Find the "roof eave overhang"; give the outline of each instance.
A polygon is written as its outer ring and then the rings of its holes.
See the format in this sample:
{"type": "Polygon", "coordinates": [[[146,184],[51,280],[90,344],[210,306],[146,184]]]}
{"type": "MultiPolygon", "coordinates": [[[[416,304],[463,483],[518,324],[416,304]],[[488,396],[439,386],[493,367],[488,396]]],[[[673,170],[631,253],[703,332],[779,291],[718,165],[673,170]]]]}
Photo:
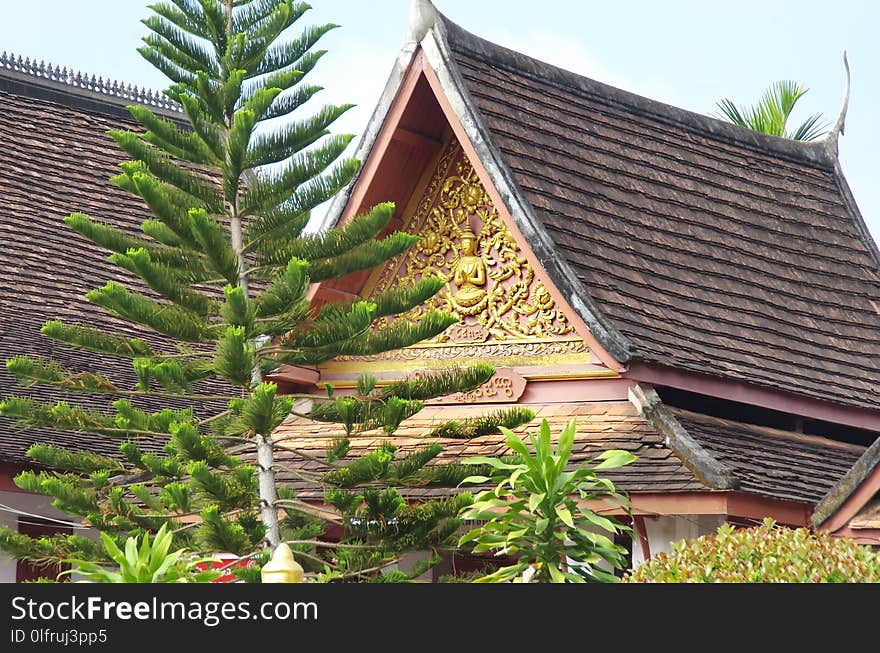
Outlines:
{"type": "Polygon", "coordinates": [[[880,431],[880,410],[831,402],[727,377],[710,375],[661,364],[638,362],[633,362],[622,376],[631,380],[663,387],[669,387],[809,418],[871,431],[880,431]]]}
{"type": "MultiPolygon", "coordinates": [[[[720,491],[688,492],[630,492],[628,496],[630,501],[629,514],[649,517],[697,515],[715,515],[754,520],[759,520],[769,517],[780,523],[790,526],[808,526],[813,507],[810,503],[775,498],[734,490],[720,491]]],[[[600,513],[626,515],[627,511],[600,501],[592,501],[580,500],[581,505],[595,510],[600,513]]]]}

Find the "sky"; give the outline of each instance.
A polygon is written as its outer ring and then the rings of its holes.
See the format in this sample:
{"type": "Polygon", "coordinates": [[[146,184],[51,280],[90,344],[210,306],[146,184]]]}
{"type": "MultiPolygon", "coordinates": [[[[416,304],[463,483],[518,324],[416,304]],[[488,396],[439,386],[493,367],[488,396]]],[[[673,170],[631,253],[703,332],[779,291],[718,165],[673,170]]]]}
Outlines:
{"type": "MultiPolygon", "coordinates": [[[[876,111],[880,104],[880,37],[880,4],[871,0],[840,0],[836,2],[743,0],[723,3],[706,0],[617,0],[434,0],[438,9],[454,22],[484,38],[616,87],[699,113],[714,114],[717,100],[728,96],[741,104],[755,103],[769,83],[790,78],[810,87],[791,119],[795,125],[813,113],[822,113],[829,123],[835,122],[843,101],[845,82],[842,54],[846,49],[852,72],[852,91],[845,132],[840,141],[840,161],[850,188],[875,240],[880,240],[880,135],[876,111]]],[[[144,0],[0,0],[0,50],[151,88],[164,89],[168,81],[135,51],[147,29],[139,21],[150,13],[144,0]]],[[[358,105],[336,123],[336,130],[360,136],[379,97],[407,30],[410,0],[310,0],[313,7],[301,21],[310,24],[331,22],[341,25],[322,39],[319,45],[329,52],[308,79],[326,87],[311,103],[354,103],[358,105]]]]}

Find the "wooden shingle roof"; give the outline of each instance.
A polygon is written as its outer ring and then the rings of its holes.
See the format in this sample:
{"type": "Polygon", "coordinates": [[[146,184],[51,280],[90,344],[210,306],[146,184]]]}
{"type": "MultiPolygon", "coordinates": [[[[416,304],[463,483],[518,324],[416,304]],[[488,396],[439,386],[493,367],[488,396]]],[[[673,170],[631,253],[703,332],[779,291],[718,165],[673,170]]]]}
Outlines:
{"type": "MultiPolygon", "coordinates": [[[[864,447],[839,443],[829,439],[772,429],[670,408],[669,413],[711,457],[730,468],[737,482],[737,491],[777,500],[789,500],[814,505],[864,451],[864,447]]],[[[666,434],[647,420],[628,402],[597,402],[581,404],[541,404],[528,406],[537,414],[533,421],[514,430],[521,436],[537,427],[545,417],[550,424],[552,433],[557,436],[570,418],[576,418],[578,427],[571,462],[572,468],[608,449],[623,449],[636,455],[635,462],[622,468],[601,472],[629,494],[655,494],[716,491],[699,480],[666,443],[666,434]]],[[[399,447],[395,456],[400,457],[432,442],[438,442],[445,447],[435,463],[457,463],[470,456],[504,456],[510,453],[502,435],[484,436],[470,440],[430,439],[425,437],[433,428],[446,421],[479,416],[486,412],[480,407],[429,406],[403,423],[391,438],[380,432],[371,432],[353,437],[350,454],[342,463],[349,461],[384,441],[399,447]]],[[[297,471],[320,473],[330,469],[325,463],[327,446],[341,433],[338,426],[317,423],[295,417],[284,422],[273,435],[279,444],[278,458],[288,470],[277,473],[279,480],[296,488],[302,498],[322,498],[322,488],[299,477],[297,471]],[[306,453],[308,458],[289,452],[284,454],[285,449],[306,453]]],[[[439,496],[455,492],[454,488],[421,487],[401,489],[403,494],[410,497],[439,496]]]]}
{"type": "MultiPolygon", "coordinates": [[[[106,133],[108,129],[137,128],[125,106],[132,99],[68,85],[73,77],[57,80],[34,77],[35,69],[11,70],[0,65],[0,284],[5,289],[0,296],[0,396],[25,395],[43,401],[63,400],[107,411],[113,398],[107,395],[67,394],[44,386],[22,388],[6,370],[5,360],[19,354],[52,357],[70,369],[105,374],[123,387],[136,385],[130,360],[66,348],[39,333],[42,325],[52,318],[71,323],[80,322],[142,338],[163,349],[161,336],[113,317],[84,300],[85,293],[113,279],[149,294],[140,281],[107,261],[107,253],[69,228],[62,219],[77,210],[135,235],[147,211],[141,200],[115,187],[108,179],[119,172],[118,163],[128,158],[106,133]]],[[[119,441],[101,436],[38,429],[23,431],[13,428],[10,419],[0,417],[0,461],[28,464],[27,450],[34,441],[118,456],[119,441]]],[[[133,402],[150,411],[176,402],[133,402]]],[[[158,449],[159,443],[142,442],[145,450],[158,449]]]]}
{"type": "Polygon", "coordinates": [[[741,491],[779,499],[798,501],[815,505],[850,468],[866,449],[861,446],[837,442],[830,439],[737,422],[677,409],[668,409],[687,432],[717,460],[731,468],[739,483],[741,491]]]}
{"type": "Polygon", "coordinates": [[[542,253],[551,275],[558,256],[566,273],[553,279],[560,288],[577,283],[583,316],[603,346],[623,363],[642,362],[739,381],[853,407],[880,409],[880,258],[848,189],[836,156],[836,141],[800,143],[761,134],[613,88],[482,40],[435,13],[431,26],[417,34],[446,91],[457,94],[452,105],[470,113],[462,118],[477,150],[513,205],[523,206],[518,224],[551,241],[542,253]]]}
{"type": "MultiPolygon", "coordinates": [[[[638,414],[634,406],[627,402],[600,402],[588,404],[546,404],[529,406],[536,414],[534,421],[513,430],[521,436],[535,429],[542,419],[547,419],[555,437],[572,417],[577,419],[578,432],[571,458],[571,466],[593,458],[606,449],[623,449],[636,455],[635,462],[620,469],[610,470],[604,475],[629,492],[672,492],[697,491],[706,489],[670,450],[664,446],[662,436],[638,414]]],[[[457,463],[470,456],[503,456],[511,453],[505,444],[505,437],[500,434],[479,437],[468,440],[425,438],[428,432],[444,422],[485,415],[485,406],[428,406],[414,416],[404,421],[391,438],[375,431],[352,437],[352,449],[342,464],[361,455],[382,442],[388,442],[398,447],[396,456],[400,457],[433,442],[443,445],[444,451],[435,459],[435,463],[457,463]]],[[[279,426],[273,437],[279,443],[278,458],[285,466],[313,472],[325,472],[330,468],[312,460],[306,460],[292,453],[283,453],[285,448],[304,452],[315,458],[325,459],[326,447],[341,433],[338,425],[317,423],[293,416],[279,426]]],[[[297,488],[301,497],[319,498],[323,496],[321,489],[304,481],[293,474],[279,471],[276,478],[297,488]]],[[[450,494],[455,488],[404,488],[401,493],[412,497],[450,494]]]]}

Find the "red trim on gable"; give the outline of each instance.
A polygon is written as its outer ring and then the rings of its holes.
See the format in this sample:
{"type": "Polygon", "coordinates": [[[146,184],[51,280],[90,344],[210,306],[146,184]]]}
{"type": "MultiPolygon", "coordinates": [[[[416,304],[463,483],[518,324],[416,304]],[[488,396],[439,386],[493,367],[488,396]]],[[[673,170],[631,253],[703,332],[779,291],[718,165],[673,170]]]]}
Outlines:
{"type": "MultiPolygon", "coordinates": [[[[719,515],[752,519],[757,521],[769,516],[781,524],[791,526],[807,526],[814,507],[806,503],[777,499],[735,491],[708,491],[701,492],[642,493],[634,492],[629,494],[632,515],[637,516],[719,515]]],[[[585,501],[584,505],[598,512],[606,514],[625,514],[624,509],[617,507],[610,507],[602,501],[585,501]]]]}
{"type": "Polygon", "coordinates": [[[24,466],[8,463],[0,463],[0,491],[25,493],[26,491],[15,485],[12,479],[18,474],[26,469],[24,466]]]}
{"type": "MultiPolygon", "coordinates": [[[[416,191],[423,173],[440,151],[448,133],[448,126],[422,72],[424,55],[417,49],[402,79],[396,95],[389,107],[385,117],[337,224],[341,225],[353,217],[366,211],[377,203],[395,201],[395,213],[385,233],[400,228],[402,215],[410,198],[416,191]]],[[[372,271],[368,270],[340,279],[327,281],[311,287],[309,298],[314,302],[340,300],[339,293],[354,295],[361,289],[372,271]]]]}
{"type": "MultiPolygon", "coordinates": [[[[424,56],[420,48],[415,53],[394,100],[391,105],[368,156],[346,206],[339,220],[340,225],[354,215],[362,206],[392,142],[396,140],[394,136],[399,127],[405,111],[414,95],[418,83],[422,77],[422,70],[424,66],[424,56]]],[[[439,149],[440,143],[436,142],[435,147],[439,149]]],[[[420,145],[425,146],[424,138],[420,145]]]]}
{"type": "Polygon", "coordinates": [[[623,377],[655,385],[666,386],[806,417],[873,431],[880,431],[880,411],[862,408],[844,406],[743,382],[690,372],[659,365],[636,363],[623,373],[623,377]]]}
{"type": "Polygon", "coordinates": [[[847,530],[850,522],[880,490],[880,466],[878,466],[865,478],[836,511],[819,526],[818,531],[836,534],[842,530],[847,530]]]}

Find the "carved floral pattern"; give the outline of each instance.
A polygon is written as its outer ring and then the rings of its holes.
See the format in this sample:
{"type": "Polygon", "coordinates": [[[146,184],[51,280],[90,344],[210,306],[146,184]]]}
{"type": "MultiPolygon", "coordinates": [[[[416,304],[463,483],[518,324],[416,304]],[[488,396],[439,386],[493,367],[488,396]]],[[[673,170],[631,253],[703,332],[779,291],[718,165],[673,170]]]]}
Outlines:
{"type": "MultiPolygon", "coordinates": [[[[446,149],[412,216],[405,223],[402,229],[422,236],[416,246],[384,269],[375,284],[374,291],[383,291],[395,284],[413,283],[426,276],[434,276],[446,282],[446,288],[430,300],[403,318],[415,321],[425,312],[438,309],[456,316],[462,321],[434,339],[435,343],[489,343],[493,341],[527,341],[572,338],[574,330],[534,271],[503,221],[459,144],[453,140],[446,149]]],[[[488,353],[481,349],[479,356],[488,353]]]]}

